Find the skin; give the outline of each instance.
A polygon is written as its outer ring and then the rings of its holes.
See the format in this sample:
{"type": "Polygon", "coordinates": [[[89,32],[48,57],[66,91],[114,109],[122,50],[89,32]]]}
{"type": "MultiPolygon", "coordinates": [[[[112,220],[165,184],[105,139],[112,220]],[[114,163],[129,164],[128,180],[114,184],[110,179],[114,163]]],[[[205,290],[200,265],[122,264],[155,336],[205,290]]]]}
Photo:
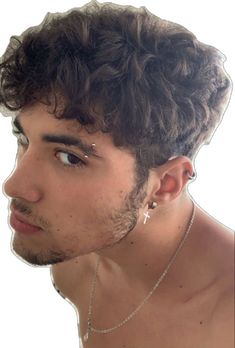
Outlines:
{"type": "MultiPolygon", "coordinates": [[[[31,223],[40,225],[43,229],[41,234],[26,236],[14,231],[12,245],[15,253],[30,264],[44,265],[55,264],[51,269],[56,288],[74,305],[79,314],[82,336],[87,330],[87,313],[91,281],[93,277],[98,255],[101,258],[92,317],[94,327],[104,328],[115,326],[134,310],[146,296],[164,270],[184,235],[192,215],[193,203],[186,189],[188,181],[187,172],[192,174],[193,168],[191,161],[186,157],[180,156],[149,172],[149,178],[140,191],[136,193],[136,174],[134,157],[126,150],[116,148],[108,134],[97,133],[89,134],[78,126],[74,120],[58,120],[49,113],[44,105],[37,104],[22,111],[18,117],[27,138],[22,137],[25,144],[19,146],[15,170],[4,184],[5,193],[10,197],[12,206],[30,219],[31,223]],[[88,145],[95,144],[96,156],[88,155],[74,147],[42,141],[44,134],[56,135],[63,134],[76,136],[88,145]],[[84,166],[72,166],[65,152],[69,152],[86,162],[84,166]],[[149,209],[149,204],[154,201],[158,203],[157,209],[149,209]],[[149,212],[150,219],[143,225],[145,212],[149,212]],[[106,308],[107,303],[112,305],[111,309],[104,312],[101,308],[106,308]]],[[[233,295],[233,235],[230,230],[210,217],[196,204],[196,215],[188,239],[164,280],[148,302],[134,318],[124,326],[108,335],[92,335],[85,347],[154,347],[158,346],[187,348],[200,347],[221,347],[232,348],[233,318],[232,311],[233,295]]]]}

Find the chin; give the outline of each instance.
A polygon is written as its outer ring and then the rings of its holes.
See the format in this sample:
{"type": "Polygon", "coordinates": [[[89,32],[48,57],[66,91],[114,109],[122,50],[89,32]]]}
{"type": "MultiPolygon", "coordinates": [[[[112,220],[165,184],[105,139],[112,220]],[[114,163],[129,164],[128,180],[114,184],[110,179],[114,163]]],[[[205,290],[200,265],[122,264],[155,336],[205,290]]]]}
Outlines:
{"type": "Polygon", "coordinates": [[[71,258],[66,255],[60,251],[60,252],[49,250],[45,251],[43,250],[35,251],[28,249],[27,249],[14,239],[12,246],[12,250],[16,257],[27,263],[27,264],[37,266],[48,266],[62,262],[66,261],[67,260],[71,258]]]}

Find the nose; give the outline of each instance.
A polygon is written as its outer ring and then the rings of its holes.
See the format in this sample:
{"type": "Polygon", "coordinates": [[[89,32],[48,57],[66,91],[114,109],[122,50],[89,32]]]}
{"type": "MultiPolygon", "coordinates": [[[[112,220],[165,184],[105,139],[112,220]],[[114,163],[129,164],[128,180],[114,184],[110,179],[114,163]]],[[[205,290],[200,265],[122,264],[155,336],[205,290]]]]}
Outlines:
{"type": "Polygon", "coordinates": [[[20,161],[16,162],[15,168],[11,174],[6,180],[3,185],[3,190],[8,197],[15,198],[20,198],[32,203],[38,202],[42,196],[42,190],[40,186],[40,169],[38,165],[26,153],[20,161]]]}

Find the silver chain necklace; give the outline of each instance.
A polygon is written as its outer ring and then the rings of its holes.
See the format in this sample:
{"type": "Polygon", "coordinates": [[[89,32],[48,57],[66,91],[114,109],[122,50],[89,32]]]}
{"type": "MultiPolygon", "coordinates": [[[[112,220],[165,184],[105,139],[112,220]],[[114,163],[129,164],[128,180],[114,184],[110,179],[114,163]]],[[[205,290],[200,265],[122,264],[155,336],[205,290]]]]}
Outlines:
{"type": "Polygon", "coordinates": [[[110,333],[124,325],[135,316],[136,313],[141,309],[151,296],[158,287],[165,277],[174,261],[182,247],[191,229],[195,216],[195,205],[193,201],[193,210],[191,218],[189,222],[188,227],[180,243],[175,252],[171,258],[167,266],[161,275],[152,289],[143,300],[132,313],[128,315],[125,319],[115,326],[110,328],[102,329],[97,329],[93,327],[91,321],[92,309],[94,297],[97,278],[98,273],[98,269],[100,261],[100,257],[99,257],[96,265],[95,272],[90,295],[90,299],[88,312],[88,316],[87,331],[83,338],[84,338],[84,341],[87,341],[92,332],[101,334],[105,334],[110,333]]]}

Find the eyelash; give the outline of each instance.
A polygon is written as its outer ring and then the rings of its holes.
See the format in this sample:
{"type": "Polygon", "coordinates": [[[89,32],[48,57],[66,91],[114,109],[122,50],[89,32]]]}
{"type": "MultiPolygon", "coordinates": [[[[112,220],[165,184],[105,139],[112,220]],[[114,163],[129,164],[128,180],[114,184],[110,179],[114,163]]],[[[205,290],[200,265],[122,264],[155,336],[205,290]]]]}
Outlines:
{"type": "MultiPolygon", "coordinates": [[[[75,169],[82,166],[86,165],[86,163],[76,155],[70,152],[60,149],[55,149],[55,156],[62,166],[66,168],[67,169],[75,169]],[[65,164],[57,158],[58,153],[62,153],[64,154],[73,156],[78,162],[77,164],[73,164],[69,165],[70,164],[65,164]]],[[[28,146],[28,144],[26,144],[22,141],[21,137],[22,135],[25,137],[22,133],[16,132],[12,133],[17,137],[17,145],[24,148],[28,146]]]]}
{"type": "Polygon", "coordinates": [[[78,162],[77,164],[70,164],[72,165],[61,163],[63,162],[58,159],[58,160],[63,166],[64,167],[68,169],[72,169],[84,166],[85,165],[87,164],[76,155],[73,154],[73,153],[65,151],[66,150],[56,149],[55,154],[57,157],[58,153],[62,153],[64,154],[73,156],[78,162]]]}

